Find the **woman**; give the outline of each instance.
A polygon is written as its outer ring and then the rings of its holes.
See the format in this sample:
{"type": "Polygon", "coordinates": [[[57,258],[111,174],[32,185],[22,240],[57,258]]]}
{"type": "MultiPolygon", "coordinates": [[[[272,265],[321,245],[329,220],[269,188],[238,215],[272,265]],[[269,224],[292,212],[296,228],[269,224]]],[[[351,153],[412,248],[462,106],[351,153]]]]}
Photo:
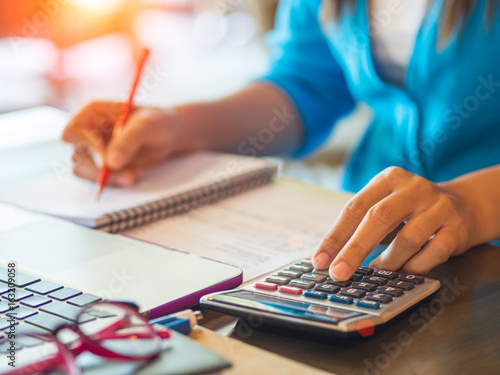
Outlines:
{"type": "Polygon", "coordinates": [[[145,166],[177,153],[200,149],[209,149],[250,154],[289,154],[300,156],[310,153],[326,139],[338,119],[351,111],[355,101],[364,102],[374,110],[374,119],[347,166],[343,188],[357,193],[347,205],[315,253],[313,261],[317,268],[330,268],[331,277],[338,280],[348,279],[374,247],[394,230],[398,231],[394,242],[371,264],[381,268],[421,274],[476,245],[500,238],[500,154],[500,21],[498,17],[498,0],[419,0],[407,1],[387,0],[283,0],[279,6],[275,30],[270,34],[271,66],[268,74],[237,93],[215,102],[189,104],[166,110],[158,108],[136,108],[120,137],[108,143],[110,126],[116,118],[120,104],[93,103],[83,109],[67,126],[62,139],[76,144],[74,174],[94,181],[98,171],[85,147],[89,141],[114,171],[111,182],[126,186],[134,183],[145,166]],[[263,130],[270,128],[275,135],[262,144],[256,141],[263,130]],[[278,114],[284,122],[278,127],[269,121],[278,114]]]}

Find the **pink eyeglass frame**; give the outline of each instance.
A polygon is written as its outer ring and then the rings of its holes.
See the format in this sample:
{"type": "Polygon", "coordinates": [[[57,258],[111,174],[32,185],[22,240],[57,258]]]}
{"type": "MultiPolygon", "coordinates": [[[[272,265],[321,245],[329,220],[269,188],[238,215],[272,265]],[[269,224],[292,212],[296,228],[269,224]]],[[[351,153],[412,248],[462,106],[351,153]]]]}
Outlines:
{"type": "MultiPolygon", "coordinates": [[[[57,354],[53,357],[19,368],[15,368],[3,375],[24,375],[40,373],[44,373],[52,369],[61,368],[68,374],[72,375],[81,373],[79,368],[75,360],[78,355],[86,351],[108,359],[136,361],[143,361],[152,360],[160,354],[161,350],[161,340],[170,338],[170,330],[166,328],[154,329],[144,317],[127,305],[119,302],[101,302],[88,307],[91,308],[104,304],[112,305],[120,308],[124,310],[129,314],[143,321],[144,327],[149,329],[149,332],[145,332],[121,335],[117,334],[117,330],[125,326],[125,320],[121,320],[100,331],[93,334],[93,336],[98,335],[98,339],[124,338],[128,337],[141,338],[147,338],[151,337],[157,341],[158,351],[150,355],[134,356],[129,356],[117,353],[103,347],[95,342],[83,333],[80,329],[77,323],[59,326],[52,334],[26,334],[25,337],[31,337],[41,339],[47,338],[47,340],[55,343],[58,349],[57,354]],[[73,348],[69,348],[60,342],[56,334],[63,329],[68,329],[78,335],[80,344],[73,348]]],[[[86,309],[83,309],[79,314],[75,320],[77,322],[86,309]]]]}

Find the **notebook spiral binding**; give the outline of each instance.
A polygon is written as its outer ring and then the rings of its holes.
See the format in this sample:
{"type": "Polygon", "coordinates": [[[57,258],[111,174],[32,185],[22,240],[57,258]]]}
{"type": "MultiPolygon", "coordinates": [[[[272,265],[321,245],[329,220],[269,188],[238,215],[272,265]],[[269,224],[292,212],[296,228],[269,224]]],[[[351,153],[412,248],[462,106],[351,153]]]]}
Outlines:
{"type": "Polygon", "coordinates": [[[190,211],[216,202],[231,196],[236,195],[271,182],[275,176],[277,171],[275,167],[269,167],[254,171],[232,178],[201,187],[160,200],[148,203],[138,207],[119,211],[105,215],[103,222],[97,229],[111,233],[118,233],[163,219],[169,217],[186,213],[190,211]]]}

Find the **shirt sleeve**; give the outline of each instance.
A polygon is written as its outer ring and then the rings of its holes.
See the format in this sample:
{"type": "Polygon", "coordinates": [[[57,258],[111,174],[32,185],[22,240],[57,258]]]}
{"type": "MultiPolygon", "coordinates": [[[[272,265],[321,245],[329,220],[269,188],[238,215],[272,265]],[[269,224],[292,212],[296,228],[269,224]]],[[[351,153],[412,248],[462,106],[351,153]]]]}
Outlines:
{"type": "Polygon", "coordinates": [[[354,107],[355,103],[348,89],[342,70],[329,49],[328,42],[322,32],[320,27],[318,15],[320,0],[281,0],[277,11],[275,29],[267,35],[266,40],[270,48],[270,64],[268,72],[259,79],[275,84],[287,93],[297,108],[304,126],[304,135],[303,144],[292,155],[298,157],[308,154],[325,141],[331,132],[337,119],[349,113],[354,107]]]}

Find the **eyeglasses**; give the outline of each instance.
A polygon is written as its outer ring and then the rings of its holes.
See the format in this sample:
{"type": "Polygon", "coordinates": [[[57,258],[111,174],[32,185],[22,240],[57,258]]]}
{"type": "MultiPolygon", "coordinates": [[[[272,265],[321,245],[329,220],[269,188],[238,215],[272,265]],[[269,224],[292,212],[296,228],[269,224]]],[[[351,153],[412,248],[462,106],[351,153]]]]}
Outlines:
{"type": "Polygon", "coordinates": [[[0,352],[5,353],[0,364],[0,373],[6,375],[25,375],[61,373],[69,375],[80,375],[81,371],[76,362],[76,356],[86,351],[105,358],[114,360],[145,361],[153,359],[161,352],[162,340],[170,337],[169,330],[165,328],[158,330],[154,328],[136,311],[126,304],[111,302],[102,302],[83,309],[76,318],[74,324],[64,325],[56,329],[53,334],[37,333],[6,337],[0,341],[0,352]]]}

